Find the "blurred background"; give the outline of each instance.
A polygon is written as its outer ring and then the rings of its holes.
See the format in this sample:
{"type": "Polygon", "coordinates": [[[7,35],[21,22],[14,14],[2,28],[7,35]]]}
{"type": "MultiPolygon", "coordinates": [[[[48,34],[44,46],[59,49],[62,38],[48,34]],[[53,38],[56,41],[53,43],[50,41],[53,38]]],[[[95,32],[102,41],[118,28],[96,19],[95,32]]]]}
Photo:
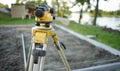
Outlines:
{"type": "MultiPolygon", "coordinates": [[[[4,0],[0,0],[0,18],[23,18],[21,19],[28,18],[33,18],[34,16],[34,10],[37,5],[41,5],[45,3],[46,3],[50,6],[54,8],[55,8],[55,13],[57,17],[61,17],[66,18],[70,20],[72,20],[78,23],[85,24],[89,24],[102,26],[111,27],[109,28],[120,30],[119,25],[120,27],[120,20],[119,22],[120,12],[119,14],[120,10],[120,0],[8,0],[10,1],[4,0]],[[97,18],[99,19],[96,19],[97,18]]],[[[0,22],[1,23],[3,24],[5,22],[0,22]]]]}

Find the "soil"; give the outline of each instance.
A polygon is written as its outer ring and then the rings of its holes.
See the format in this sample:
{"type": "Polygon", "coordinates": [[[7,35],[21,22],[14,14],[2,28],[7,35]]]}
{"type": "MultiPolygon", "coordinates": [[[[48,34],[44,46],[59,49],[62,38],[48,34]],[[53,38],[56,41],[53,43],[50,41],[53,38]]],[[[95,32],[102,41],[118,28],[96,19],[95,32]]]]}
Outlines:
{"type": "MultiPolygon", "coordinates": [[[[87,67],[94,66],[98,65],[111,63],[118,62],[120,61],[120,57],[118,56],[113,55],[110,53],[102,49],[98,48],[95,46],[85,41],[73,36],[73,35],[58,28],[54,27],[56,31],[57,36],[58,36],[60,41],[61,41],[65,44],[67,49],[65,50],[63,49],[64,52],[66,56],[72,70],[75,69],[83,68],[87,67]]],[[[31,45],[31,27],[32,29],[33,25],[22,25],[16,26],[13,25],[9,26],[0,26],[0,71],[24,71],[24,65],[22,49],[22,45],[21,34],[24,34],[25,41],[25,45],[27,53],[28,53],[29,48],[31,45]]],[[[44,67],[44,71],[65,71],[65,68],[57,52],[57,50],[54,46],[53,42],[51,38],[49,38],[49,41],[47,49],[47,53],[44,67]]]]}

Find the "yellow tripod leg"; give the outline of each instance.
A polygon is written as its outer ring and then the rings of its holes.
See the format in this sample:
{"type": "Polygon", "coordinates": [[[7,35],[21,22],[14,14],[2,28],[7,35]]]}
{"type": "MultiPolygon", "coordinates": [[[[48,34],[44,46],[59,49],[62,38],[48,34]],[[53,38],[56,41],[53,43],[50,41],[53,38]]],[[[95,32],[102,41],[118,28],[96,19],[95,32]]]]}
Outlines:
{"type": "MultiPolygon", "coordinates": [[[[33,48],[34,50],[35,44],[34,42],[33,45],[30,49],[29,54],[27,65],[26,71],[43,71],[43,68],[45,57],[39,57],[38,62],[38,64],[34,64],[33,61],[33,57],[32,52],[33,48]]],[[[46,46],[47,47],[45,43],[43,47],[41,50],[46,50],[46,46]]]]}
{"type": "Polygon", "coordinates": [[[67,60],[61,47],[57,37],[56,34],[52,36],[53,39],[57,49],[59,54],[61,58],[63,63],[64,63],[66,70],[67,71],[71,71],[70,67],[67,60]]]}

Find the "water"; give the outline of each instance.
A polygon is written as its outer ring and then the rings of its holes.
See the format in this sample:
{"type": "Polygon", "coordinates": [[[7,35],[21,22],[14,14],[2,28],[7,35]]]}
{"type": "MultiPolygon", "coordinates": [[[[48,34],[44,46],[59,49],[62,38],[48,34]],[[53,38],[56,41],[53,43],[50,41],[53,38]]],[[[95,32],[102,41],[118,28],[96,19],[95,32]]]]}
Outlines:
{"type": "MultiPolygon", "coordinates": [[[[120,27],[117,26],[120,25],[120,18],[112,17],[98,17],[97,20],[97,25],[105,27],[103,26],[105,26],[109,28],[115,29],[120,31],[120,27]]],[[[83,13],[83,17],[81,21],[82,24],[89,23],[87,24],[92,24],[92,22],[94,18],[89,16],[89,15],[85,13],[84,15],[83,13]]],[[[77,22],[78,22],[79,17],[79,13],[72,13],[70,18],[68,19],[73,20],[77,22]]]]}

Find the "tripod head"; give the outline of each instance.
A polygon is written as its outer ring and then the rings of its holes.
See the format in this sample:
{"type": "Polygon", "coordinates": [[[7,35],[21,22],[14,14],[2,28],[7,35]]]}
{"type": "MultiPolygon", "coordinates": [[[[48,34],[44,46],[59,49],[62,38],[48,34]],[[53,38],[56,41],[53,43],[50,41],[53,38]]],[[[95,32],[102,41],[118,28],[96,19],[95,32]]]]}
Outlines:
{"type": "Polygon", "coordinates": [[[55,19],[54,14],[54,8],[52,8],[47,5],[44,5],[36,7],[35,12],[35,14],[36,26],[40,26],[40,23],[44,23],[45,25],[45,27],[49,27],[51,22],[55,19]]]}

